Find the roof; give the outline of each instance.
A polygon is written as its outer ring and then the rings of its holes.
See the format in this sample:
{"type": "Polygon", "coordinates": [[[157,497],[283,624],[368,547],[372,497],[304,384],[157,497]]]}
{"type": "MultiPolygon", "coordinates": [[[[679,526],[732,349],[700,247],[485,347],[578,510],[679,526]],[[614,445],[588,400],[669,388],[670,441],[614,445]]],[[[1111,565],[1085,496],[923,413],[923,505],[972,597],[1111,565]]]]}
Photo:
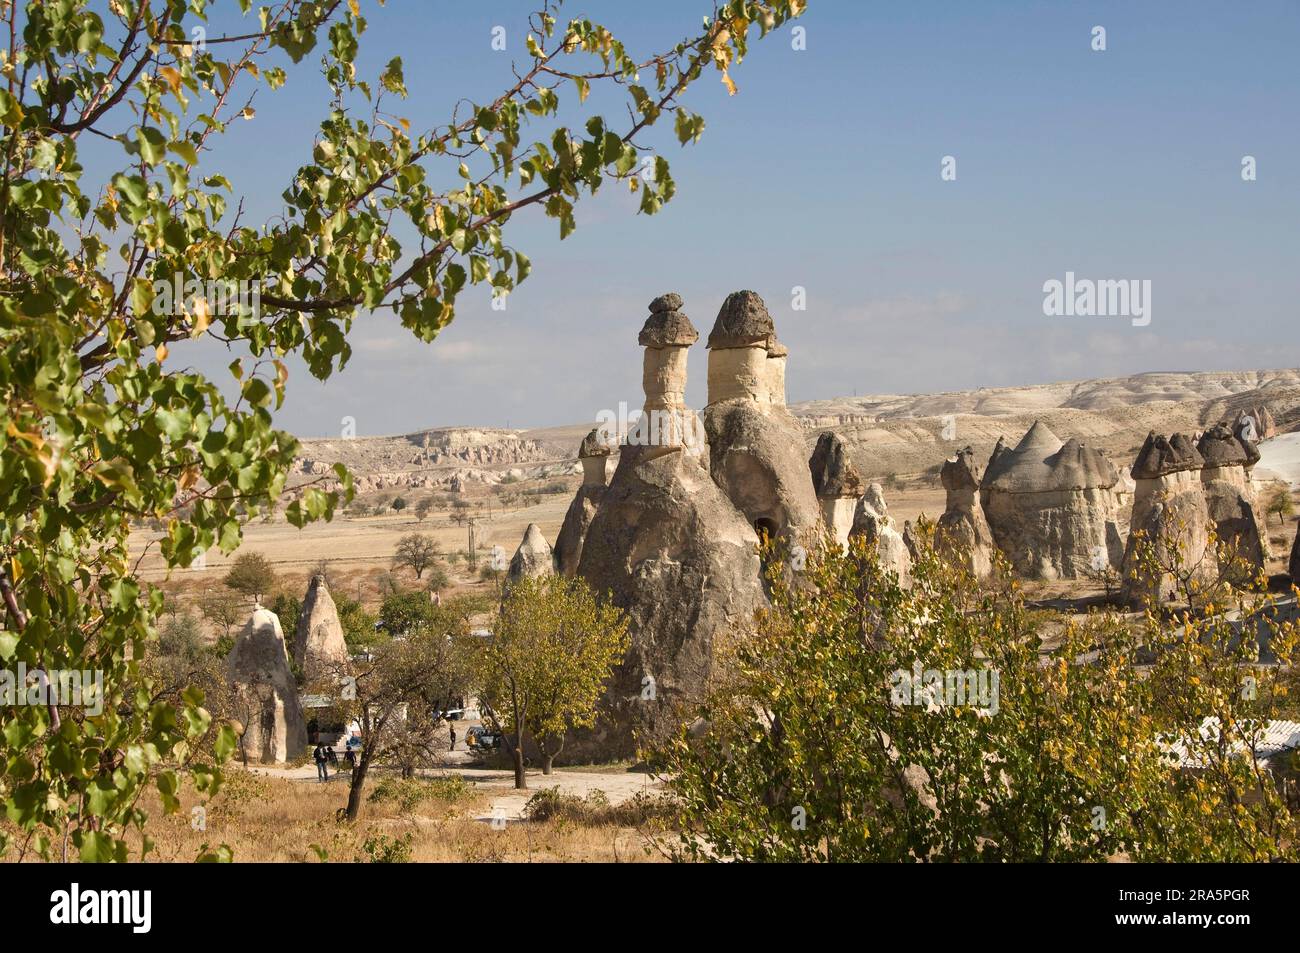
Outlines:
{"type": "MultiPolygon", "coordinates": [[[[1271,720],[1261,724],[1254,746],[1255,757],[1258,762],[1268,760],[1284,752],[1300,748],[1300,722],[1284,720],[1271,720]]],[[[1165,742],[1161,745],[1177,758],[1179,767],[1192,769],[1206,767],[1199,755],[1189,749],[1188,738],[1172,742],[1165,742]]],[[[1201,724],[1199,732],[1204,742],[1210,743],[1218,736],[1219,720],[1212,716],[1206,718],[1201,724]]],[[[1245,756],[1249,750],[1243,742],[1239,740],[1234,742],[1230,750],[1232,754],[1245,756]]],[[[1248,729],[1244,728],[1238,734],[1245,734],[1248,729]]]]}

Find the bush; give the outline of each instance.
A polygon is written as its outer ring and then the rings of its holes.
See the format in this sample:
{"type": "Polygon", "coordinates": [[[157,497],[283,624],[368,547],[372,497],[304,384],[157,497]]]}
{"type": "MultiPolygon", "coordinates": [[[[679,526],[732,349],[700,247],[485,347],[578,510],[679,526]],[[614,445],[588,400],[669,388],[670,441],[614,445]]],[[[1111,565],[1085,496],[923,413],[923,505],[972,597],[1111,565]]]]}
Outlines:
{"type": "Polygon", "coordinates": [[[556,819],[588,826],[612,825],[630,827],[639,826],[656,821],[670,821],[676,818],[675,802],[670,796],[641,793],[617,805],[612,805],[602,790],[591,791],[586,797],[561,792],[557,786],[540,790],[529,799],[524,808],[524,816],[530,821],[541,822],[556,819]]]}
{"type": "Polygon", "coordinates": [[[384,834],[374,835],[366,839],[362,848],[370,863],[411,863],[413,833],[408,833],[398,838],[394,838],[384,834]]]}
{"type": "Polygon", "coordinates": [[[428,779],[388,777],[380,781],[367,799],[372,803],[395,803],[400,813],[407,814],[426,801],[434,801],[445,804],[452,804],[465,799],[472,793],[473,786],[457,774],[442,778],[428,779]]]}

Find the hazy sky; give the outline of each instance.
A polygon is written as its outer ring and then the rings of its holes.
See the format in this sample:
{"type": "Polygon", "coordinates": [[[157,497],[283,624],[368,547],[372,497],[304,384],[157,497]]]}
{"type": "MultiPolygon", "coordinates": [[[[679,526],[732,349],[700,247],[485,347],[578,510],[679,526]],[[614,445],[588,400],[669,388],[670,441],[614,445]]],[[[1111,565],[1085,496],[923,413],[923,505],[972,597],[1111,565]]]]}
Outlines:
{"type": "MultiPolygon", "coordinates": [[[[711,72],[687,93],[686,104],[708,121],[701,143],[680,149],[669,134],[645,138],[671,159],[678,195],[657,217],[641,217],[624,189],[612,185],[578,206],[578,230],[560,243],[557,224],[534,213],[515,217],[510,240],[532,256],[535,273],[510,297],[505,313],[491,311],[486,286],[463,294],[455,324],[430,346],[414,340],[389,312],[357,318],[353,361],[324,386],[295,364],[279,424],[303,436],[338,434],[342,416],[354,416],[362,436],[454,424],[529,426],[594,421],[599,410],[641,402],[639,330],[653,296],[676,289],[703,336],[728,292],[749,287],[763,295],[790,350],[788,390],[790,401],[869,393],[948,390],[1166,370],[1299,366],[1300,80],[1295,50],[1300,24],[1297,0],[1249,2],[860,2],[809,0],[805,51],[792,50],[789,27],[756,44],[734,75],[740,91],[731,98],[711,72]],[[1047,317],[1042,284],[1069,271],[1087,278],[1151,280],[1151,322],[1140,328],[1124,317],[1047,317]],[[1256,157],[1258,180],[1242,182],[1244,155],[1256,157]],[[940,179],[942,157],[956,157],[956,181],[940,179]],[[1107,51],[1091,50],[1093,26],[1105,26],[1107,51]],[[807,310],[791,310],[793,287],[806,288],[807,310]]],[[[370,20],[358,68],[374,77],[393,54],[403,56],[411,98],[400,109],[418,127],[444,122],[457,98],[488,101],[511,81],[510,59],[521,59],[530,3],[391,0],[386,8],[361,0],[370,20]],[[490,49],[492,26],[506,27],[507,52],[490,49]]],[[[303,62],[279,93],[258,92],[255,121],[238,124],[204,166],[228,173],[252,217],[265,219],[309,149],[327,99],[311,62],[303,62]]],[[[566,3],[561,17],[585,14],[607,25],[642,56],[696,32],[708,0],[566,3]]],[[[626,112],[594,94],[580,113],[568,94],[561,118],[578,127],[594,105],[613,118],[626,112]]],[[[702,340],[690,355],[690,403],[703,403],[706,357],[702,340]]],[[[175,352],[203,367],[223,368],[231,356],[193,347],[175,352]]]]}

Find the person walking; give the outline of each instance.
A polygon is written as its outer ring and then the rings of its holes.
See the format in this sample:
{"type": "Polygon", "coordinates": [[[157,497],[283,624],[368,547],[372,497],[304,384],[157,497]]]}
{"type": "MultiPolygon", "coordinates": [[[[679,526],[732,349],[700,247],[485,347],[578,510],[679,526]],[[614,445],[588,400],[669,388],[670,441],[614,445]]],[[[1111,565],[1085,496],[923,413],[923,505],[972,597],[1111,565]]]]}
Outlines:
{"type": "Polygon", "coordinates": [[[323,743],[318,743],[313,753],[313,757],[318,771],[318,780],[322,782],[327,782],[329,778],[328,771],[328,757],[326,753],[326,749],[323,743]]]}
{"type": "Polygon", "coordinates": [[[454,750],[457,738],[454,725],[449,725],[450,739],[450,750],[454,750]]]}

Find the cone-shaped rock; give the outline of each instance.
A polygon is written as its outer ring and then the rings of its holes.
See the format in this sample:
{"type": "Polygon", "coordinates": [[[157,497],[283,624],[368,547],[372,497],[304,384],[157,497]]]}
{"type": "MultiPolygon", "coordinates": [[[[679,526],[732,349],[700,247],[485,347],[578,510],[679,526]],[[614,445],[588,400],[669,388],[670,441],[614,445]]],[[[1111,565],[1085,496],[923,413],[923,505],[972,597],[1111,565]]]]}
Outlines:
{"type": "Polygon", "coordinates": [[[289,663],[285,642],[278,617],[258,604],[235,642],[227,659],[228,678],[232,684],[236,717],[246,725],[241,744],[247,759],[264,763],[286,763],[302,757],[307,749],[306,726],[289,663]]]}
{"type": "Polygon", "coordinates": [[[1075,578],[1120,564],[1123,545],[1119,527],[1118,472],[1101,451],[1086,446],[1073,438],[1063,443],[1042,421],[1036,421],[1015,448],[996,450],[981,483],[981,495],[992,536],[1018,573],[1035,578],[1075,578]]]}
{"type": "Polygon", "coordinates": [[[909,586],[911,582],[911,553],[901,533],[894,527],[892,518],[888,516],[887,506],[880,483],[872,483],[857,504],[851,536],[864,536],[869,545],[874,545],[879,556],[881,566],[897,574],[901,586],[909,586]]]}
{"type": "Polygon", "coordinates": [[[554,557],[552,548],[536,523],[529,523],[520,544],[510,562],[506,582],[516,582],[525,578],[538,578],[550,575],[554,572],[554,557]]]}
{"type": "Polygon", "coordinates": [[[348,649],[335,603],[330,594],[324,576],[317,574],[311,579],[296,626],[294,646],[294,656],[307,686],[322,681],[337,680],[348,672],[348,649]]]}

